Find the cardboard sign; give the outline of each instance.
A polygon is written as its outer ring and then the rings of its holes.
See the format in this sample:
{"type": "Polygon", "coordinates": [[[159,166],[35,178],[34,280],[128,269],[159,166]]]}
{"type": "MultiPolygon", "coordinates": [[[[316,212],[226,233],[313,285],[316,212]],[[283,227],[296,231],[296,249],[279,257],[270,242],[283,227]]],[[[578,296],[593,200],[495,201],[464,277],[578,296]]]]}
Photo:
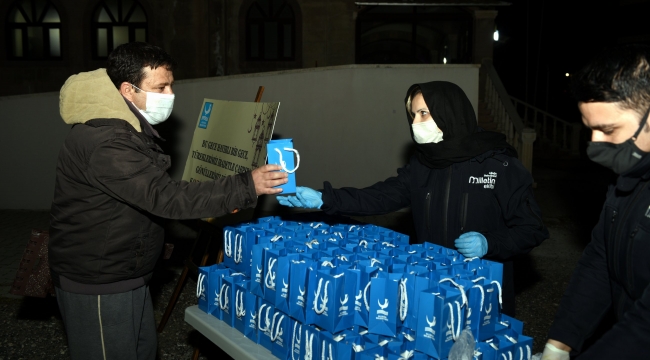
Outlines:
{"type": "Polygon", "coordinates": [[[214,180],[219,178],[249,171],[265,164],[267,151],[266,146],[272,135],[280,103],[239,102],[208,99],[204,99],[192,140],[182,179],[188,182],[214,180]]]}

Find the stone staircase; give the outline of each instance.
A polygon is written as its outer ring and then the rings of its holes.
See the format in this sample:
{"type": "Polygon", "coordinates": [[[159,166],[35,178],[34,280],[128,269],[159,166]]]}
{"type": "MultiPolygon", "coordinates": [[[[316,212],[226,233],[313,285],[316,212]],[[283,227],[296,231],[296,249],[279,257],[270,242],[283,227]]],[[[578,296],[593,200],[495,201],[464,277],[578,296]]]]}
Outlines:
{"type": "MultiPolygon", "coordinates": [[[[576,156],[570,149],[564,148],[558,143],[554,142],[550,139],[539,136],[541,128],[538,126],[536,130],[538,136],[533,144],[533,152],[534,158],[545,159],[572,158],[576,156]]],[[[486,102],[483,99],[479,99],[478,112],[478,126],[488,131],[494,131],[499,132],[495,118],[489,109],[486,102]]]]}

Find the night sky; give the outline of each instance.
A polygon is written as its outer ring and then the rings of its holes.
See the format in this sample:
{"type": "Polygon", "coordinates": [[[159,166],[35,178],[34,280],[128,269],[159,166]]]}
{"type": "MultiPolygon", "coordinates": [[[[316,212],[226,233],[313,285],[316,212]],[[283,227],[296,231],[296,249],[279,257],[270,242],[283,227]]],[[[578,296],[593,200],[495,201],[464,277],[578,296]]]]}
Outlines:
{"type": "Polygon", "coordinates": [[[564,74],[574,72],[580,68],[605,47],[615,44],[628,25],[620,26],[621,10],[616,1],[554,1],[544,0],[521,1],[513,0],[512,5],[498,8],[499,13],[495,21],[501,37],[494,47],[494,65],[510,95],[535,105],[539,108],[570,122],[580,121],[576,103],[568,92],[569,79],[564,74]]]}

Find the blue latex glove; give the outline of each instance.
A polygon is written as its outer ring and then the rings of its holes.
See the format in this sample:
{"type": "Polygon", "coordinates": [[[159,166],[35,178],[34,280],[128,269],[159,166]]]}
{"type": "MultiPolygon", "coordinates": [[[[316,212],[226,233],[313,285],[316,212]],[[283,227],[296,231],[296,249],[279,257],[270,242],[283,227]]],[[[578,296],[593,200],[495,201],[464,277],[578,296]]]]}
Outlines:
{"type": "Polygon", "coordinates": [[[278,202],[282,205],[290,207],[297,207],[311,209],[320,209],[323,203],[322,198],[322,193],[307,187],[302,187],[298,186],[296,189],[296,195],[282,196],[276,196],[278,202]]]}
{"type": "Polygon", "coordinates": [[[485,237],[481,234],[477,232],[469,232],[462,234],[459,238],[455,240],[455,245],[459,252],[463,255],[468,258],[477,257],[481,258],[487,253],[488,247],[487,241],[485,237]]]}

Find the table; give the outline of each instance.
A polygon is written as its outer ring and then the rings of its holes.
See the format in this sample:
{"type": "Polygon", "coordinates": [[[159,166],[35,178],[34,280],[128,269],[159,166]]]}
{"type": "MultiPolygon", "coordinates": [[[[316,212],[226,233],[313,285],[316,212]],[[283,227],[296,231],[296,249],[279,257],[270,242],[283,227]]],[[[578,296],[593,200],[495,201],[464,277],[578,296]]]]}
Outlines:
{"type": "Polygon", "coordinates": [[[255,360],[278,359],[269,350],[255,343],[246,337],[239,331],[213,316],[206,313],[199,309],[197,304],[186,308],[184,320],[234,359],[246,359],[255,360]]]}

